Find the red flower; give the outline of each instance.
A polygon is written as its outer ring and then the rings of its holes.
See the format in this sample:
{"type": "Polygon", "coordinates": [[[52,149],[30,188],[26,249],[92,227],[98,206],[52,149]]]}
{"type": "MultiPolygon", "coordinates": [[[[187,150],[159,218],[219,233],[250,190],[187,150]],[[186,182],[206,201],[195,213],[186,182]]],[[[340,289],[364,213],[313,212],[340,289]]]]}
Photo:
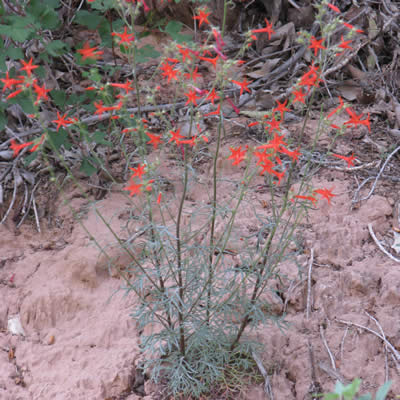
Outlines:
{"type": "Polygon", "coordinates": [[[127,80],[126,82],[122,84],[123,83],[111,83],[111,86],[120,88],[125,90],[127,94],[130,91],[135,90],[131,87],[132,81],[127,80]]]}
{"type": "Polygon", "coordinates": [[[24,78],[23,76],[19,77],[23,79],[21,79],[9,78],[9,73],[7,70],[5,79],[0,79],[4,84],[3,91],[2,89],[3,93],[7,88],[12,89],[14,85],[16,85],[20,84],[24,82],[24,78]]]}
{"type": "Polygon", "coordinates": [[[248,89],[248,84],[251,83],[246,80],[246,78],[243,78],[245,79],[241,82],[233,80],[231,81],[234,83],[239,86],[240,86],[240,95],[242,95],[244,90],[245,90],[250,93],[251,92],[249,88],[248,89]]]}
{"type": "Polygon", "coordinates": [[[39,67],[36,65],[32,65],[32,60],[33,62],[32,56],[27,64],[24,60],[20,60],[20,61],[23,65],[24,66],[20,68],[20,70],[24,70],[27,74],[30,77],[32,74],[32,70],[33,70],[39,67]]]}
{"type": "Polygon", "coordinates": [[[212,63],[214,67],[215,70],[216,68],[217,62],[219,58],[218,54],[215,58],[203,57],[199,57],[199,59],[212,63]]]}
{"type": "Polygon", "coordinates": [[[336,154],[333,153],[332,155],[338,158],[342,159],[347,162],[348,166],[349,167],[354,166],[354,165],[353,161],[355,160],[354,152],[351,156],[347,157],[342,155],[336,154]]]}
{"type": "Polygon", "coordinates": [[[33,142],[31,143],[35,143],[36,142],[33,147],[28,151],[33,152],[35,152],[38,148],[44,141],[45,137],[45,134],[42,134],[42,135],[38,141],[37,139],[33,142]]]}
{"type": "Polygon", "coordinates": [[[198,67],[197,67],[190,73],[186,73],[184,74],[185,78],[189,79],[193,79],[191,80],[196,81],[197,78],[202,77],[202,75],[198,73],[198,67]]]}
{"type": "Polygon", "coordinates": [[[119,44],[125,43],[130,44],[130,42],[134,41],[135,37],[134,38],[134,34],[128,34],[127,32],[127,28],[125,25],[124,30],[124,32],[122,33],[118,33],[112,32],[111,36],[118,36],[120,39],[119,44]]]}
{"type": "Polygon", "coordinates": [[[343,25],[352,30],[354,30],[358,33],[363,33],[363,30],[359,29],[357,29],[352,25],[348,23],[344,22],[343,21],[343,25]]]}
{"type": "Polygon", "coordinates": [[[150,139],[150,141],[146,143],[148,144],[152,144],[154,149],[157,149],[158,146],[161,142],[161,136],[159,135],[155,135],[148,132],[146,132],[146,134],[150,139]]]}
{"type": "Polygon", "coordinates": [[[327,199],[329,205],[330,203],[330,199],[336,195],[332,193],[332,189],[329,190],[325,188],[321,189],[314,190],[314,193],[320,194],[323,197],[327,199]]]}
{"type": "Polygon", "coordinates": [[[190,103],[196,106],[197,104],[197,99],[201,97],[197,97],[196,91],[195,90],[191,90],[187,93],[184,93],[184,95],[188,97],[188,101],[184,104],[187,105],[190,103]]]}
{"type": "Polygon", "coordinates": [[[342,108],[344,104],[342,99],[339,95],[339,106],[332,111],[328,116],[327,118],[330,118],[331,117],[338,111],[342,108]]]}
{"type": "Polygon", "coordinates": [[[311,43],[309,47],[309,48],[314,49],[314,56],[317,56],[318,49],[325,49],[327,48],[323,46],[322,43],[325,39],[323,38],[319,40],[317,40],[313,35],[311,38],[311,43]]]}
{"type": "Polygon", "coordinates": [[[179,144],[187,144],[191,146],[192,147],[194,147],[196,143],[197,136],[193,136],[191,139],[181,140],[180,139],[179,144]]]}
{"type": "Polygon", "coordinates": [[[179,70],[172,68],[174,67],[169,64],[170,63],[164,62],[160,68],[163,72],[162,75],[163,76],[168,78],[168,83],[169,83],[171,79],[177,80],[178,79],[177,76],[179,72],[179,70]]]}
{"type": "Polygon", "coordinates": [[[211,101],[213,103],[211,104],[215,104],[215,100],[219,99],[219,97],[216,93],[215,88],[213,88],[212,91],[209,92],[206,98],[206,99],[211,101]]]}
{"type": "Polygon", "coordinates": [[[10,147],[14,152],[13,157],[17,156],[22,149],[29,146],[34,143],[32,141],[30,142],[19,144],[18,145],[14,139],[12,139],[10,143],[11,143],[10,147]]]}
{"type": "Polygon", "coordinates": [[[142,176],[146,173],[145,169],[145,165],[143,165],[139,164],[136,168],[129,168],[134,172],[131,176],[131,179],[136,176],[140,179],[142,179],[142,176]]]}
{"type": "Polygon", "coordinates": [[[301,154],[301,152],[297,149],[293,151],[291,151],[284,147],[280,147],[279,150],[279,152],[283,153],[289,156],[293,161],[297,161],[299,157],[301,154]]]}
{"type": "Polygon", "coordinates": [[[175,142],[178,146],[180,142],[180,139],[184,139],[185,137],[181,135],[180,134],[180,129],[175,130],[177,131],[170,131],[172,137],[170,138],[169,142],[175,141],[175,142]]]}
{"type": "Polygon", "coordinates": [[[183,48],[181,45],[177,45],[178,49],[182,56],[182,60],[184,63],[187,57],[190,60],[193,58],[190,56],[191,50],[187,48],[183,48]]]}
{"type": "Polygon", "coordinates": [[[241,146],[240,145],[237,149],[230,147],[230,150],[232,154],[228,157],[228,160],[234,160],[232,164],[233,165],[237,165],[244,160],[246,153],[247,149],[242,151],[241,148],[241,146]]]}
{"type": "Polygon", "coordinates": [[[271,121],[266,121],[265,123],[269,125],[268,132],[269,130],[269,134],[270,133],[274,130],[280,131],[280,125],[281,121],[279,121],[274,118],[273,117],[271,121]]]}
{"type": "MultiPolygon", "coordinates": [[[[315,205],[316,205],[317,200],[316,198],[312,196],[296,195],[294,197],[299,199],[308,200],[312,202],[314,206],[315,205]]],[[[294,202],[294,199],[290,200],[293,202],[294,202]]]]}
{"type": "Polygon", "coordinates": [[[68,125],[73,123],[74,121],[69,118],[70,119],[65,119],[65,118],[67,114],[64,114],[62,117],[58,111],[57,110],[57,115],[58,119],[51,121],[57,123],[57,132],[61,126],[65,127],[68,125]]]}
{"type": "Polygon", "coordinates": [[[105,52],[101,51],[96,50],[99,48],[97,46],[90,48],[90,46],[88,42],[85,42],[83,47],[82,49],[78,49],[78,53],[80,53],[82,57],[82,60],[86,60],[87,58],[98,59],[100,55],[101,55],[105,52]]]}
{"type": "Polygon", "coordinates": [[[43,98],[43,100],[48,100],[47,92],[51,91],[49,90],[47,90],[43,84],[43,87],[38,86],[34,81],[33,86],[35,93],[36,91],[37,97],[35,104],[36,104],[40,101],[39,100],[43,98]]]}
{"type": "Polygon", "coordinates": [[[369,117],[369,113],[366,119],[362,120],[360,118],[364,115],[360,114],[359,116],[350,108],[346,108],[346,112],[351,116],[350,120],[349,120],[344,123],[345,125],[349,125],[353,124],[355,128],[358,125],[364,125],[368,127],[368,128],[370,132],[370,126],[369,117]]]}
{"type": "Polygon", "coordinates": [[[198,15],[192,18],[195,20],[199,20],[199,26],[200,26],[204,23],[210,24],[207,17],[212,13],[210,12],[206,12],[209,10],[206,8],[202,9],[199,9],[198,11],[198,15]]]}
{"type": "Polygon", "coordinates": [[[274,134],[274,138],[264,145],[258,146],[257,149],[266,149],[270,148],[273,149],[274,153],[278,152],[280,150],[281,146],[285,146],[288,144],[281,139],[285,136],[284,135],[280,136],[275,132],[274,134]]]}
{"type": "Polygon", "coordinates": [[[344,41],[343,34],[341,37],[341,42],[338,47],[345,49],[351,49],[353,48],[348,45],[348,44],[352,42],[352,40],[344,41]]]}
{"type": "Polygon", "coordinates": [[[98,101],[100,102],[94,102],[94,107],[95,105],[96,110],[94,114],[97,115],[101,115],[105,112],[114,110],[114,107],[110,106],[104,106],[102,100],[98,101]]]}
{"type": "Polygon", "coordinates": [[[330,3],[329,3],[326,5],[334,11],[338,13],[341,13],[340,9],[334,5],[330,3]]]}
{"type": "Polygon", "coordinates": [[[130,192],[129,195],[132,196],[136,194],[140,194],[140,188],[144,185],[142,184],[136,184],[133,180],[130,185],[122,189],[130,192]]]}
{"type": "Polygon", "coordinates": [[[304,94],[301,90],[302,89],[293,91],[293,93],[295,97],[293,100],[293,103],[297,102],[301,102],[301,103],[305,104],[305,99],[304,101],[305,96],[305,92],[304,94]]]}
{"type": "Polygon", "coordinates": [[[19,89],[9,94],[6,98],[6,100],[10,99],[17,96],[17,95],[23,91],[23,89],[19,89]]]}
{"type": "Polygon", "coordinates": [[[318,73],[319,67],[315,67],[313,63],[310,67],[309,71],[306,72],[300,79],[299,85],[302,86],[306,86],[308,87],[308,91],[310,90],[311,86],[317,87],[320,80],[318,76],[318,73]]]}
{"type": "Polygon", "coordinates": [[[278,106],[273,109],[273,112],[279,111],[281,115],[281,120],[283,119],[283,115],[285,111],[289,111],[288,107],[287,109],[286,107],[288,100],[285,100],[285,102],[281,104],[280,102],[276,100],[276,101],[278,104],[278,106]]]}
{"type": "Polygon", "coordinates": [[[257,33],[265,32],[268,33],[268,38],[270,41],[271,37],[271,34],[276,32],[272,29],[272,23],[271,25],[265,17],[266,27],[264,28],[252,30],[252,34],[257,33]]]}

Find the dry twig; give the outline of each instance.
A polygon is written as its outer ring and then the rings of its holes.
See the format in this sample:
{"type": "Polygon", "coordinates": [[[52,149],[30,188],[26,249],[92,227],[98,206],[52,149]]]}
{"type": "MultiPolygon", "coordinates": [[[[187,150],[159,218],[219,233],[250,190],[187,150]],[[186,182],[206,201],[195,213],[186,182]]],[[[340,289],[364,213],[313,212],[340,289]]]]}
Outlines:
{"type": "Polygon", "coordinates": [[[307,290],[307,300],[306,313],[306,317],[308,320],[310,315],[311,309],[311,282],[312,266],[314,258],[314,250],[312,247],[309,263],[308,273],[307,290]]]}
{"type": "Polygon", "coordinates": [[[381,251],[385,254],[392,260],[396,262],[400,263],[400,259],[399,259],[395,257],[386,250],[378,240],[372,228],[372,224],[370,223],[369,222],[368,227],[369,231],[371,236],[381,251]]]}

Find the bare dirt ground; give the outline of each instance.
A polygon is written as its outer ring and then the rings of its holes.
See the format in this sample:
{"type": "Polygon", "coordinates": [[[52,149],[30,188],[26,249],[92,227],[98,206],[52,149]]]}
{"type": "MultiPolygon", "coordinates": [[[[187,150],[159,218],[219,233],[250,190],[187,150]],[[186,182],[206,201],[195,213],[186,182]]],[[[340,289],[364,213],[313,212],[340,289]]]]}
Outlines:
{"type": "MultiPolygon", "coordinates": [[[[302,277],[297,276],[297,266],[284,264],[281,269],[287,289],[283,298],[271,297],[276,313],[286,312],[289,328],[283,332],[275,326],[261,327],[251,334],[264,345],[259,355],[268,374],[275,399],[309,399],[312,392],[332,390],[337,378],[347,383],[357,377],[363,378],[363,391],[375,391],[388,377],[393,380],[390,399],[400,393],[399,360],[388,347],[400,352],[400,329],[398,311],[400,299],[400,266],[378,249],[367,228],[370,223],[378,239],[391,245],[393,241],[392,227],[398,224],[396,212],[398,185],[384,180],[380,181],[370,199],[351,206],[358,170],[321,167],[313,186],[333,188],[336,195],[330,205],[321,201],[304,226],[304,251],[298,260],[303,266],[302,277]],[[314,253],[312,271],[309,266],[312,248],[314,253]],[[386,345],[378,335],[386,339],[386,345]]],[[[99,253],[88,234],[58,197],[53,216],[54,226],[49,230],[44,222],[42,234],[37,234],[34,224],[24,224],[20,230],[14,230],[11,220],[1,227],[0,289],[0,398],[5,400],[68,399],[155,399],[158,390],[135,369],[141,359],[139,351],[140,338],[135,322],[130,315],[137,299],[131,293],[127,296],[119,289],[123,283],[116,274],[109,273],[107,262],[99,253]],[[24,332],[12,335],[8,324],[18,316],[24,332]]],[[[94,206],[82,199],[72,187],[67,193],[73,207],[78,210],[85,227],[103,245],[112,242],[110,234],[94,211],[94,206]]],[[[95,204],[117,232],[121,232],[128,204],[124,195],[116,188],[95,204]]],[[[244,397],[251,400],[267,398],[261,385],[252,385],[244,389],[244,397]]],[[[266,194],[255,189],[249,193],[253,206],[262,210],[266,194]]],[[[237,137],[225,140],[223,154],[232,145],[251,143],[251,138],[237,137]]],[[[233,178],[241,172],[226,162],[223,172],[233,178]]],[[[112,250],[118,259],[117,264],[124,266],[124,255],[112,250]]],[[[354,145],[349,138],[342,138],[338,146],[354,145]]],[[[243,218],[243,229],[248,230],[251,220],[243,218]]],[[[361,191],[362,196],[368,194],[369,188],[361,191]]],[[[196,201],[202,201],[200,192],[196,201]]]]}

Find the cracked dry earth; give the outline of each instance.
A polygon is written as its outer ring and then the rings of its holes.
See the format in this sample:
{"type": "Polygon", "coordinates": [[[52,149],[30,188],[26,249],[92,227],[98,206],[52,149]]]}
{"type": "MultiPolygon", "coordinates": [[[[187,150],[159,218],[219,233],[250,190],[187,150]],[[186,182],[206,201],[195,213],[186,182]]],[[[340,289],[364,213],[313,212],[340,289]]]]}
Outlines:
{"type": "MultiPolygon", "coordinates": [[[[116,273],[109,272],[106,260],[98,252],[87,232],[71,216],[70,212],[59,199],[54,228],[37,233],[34,226],[24,225],[17,233],[10,222],[0,228],[0,400],[67,400],[156,399],[156,387],[135,370],[142,357],[139,352],[140,337],[135,322],[129,315],[138,300],[134,295],[118,291],[122,284],[116,273]],[[24,334],[11,334],[7,324],[18,315],[24,334]]],[[[276,313],[286,312],[289,328],[283,332],[274,326],[260,327],[251,334],[264,346],[259,356],[268,373],[275,400],[310,399],[310,391],[331,391],[337,378],[349,382],[359,376],[363,381],[363,392],[375,392],[388,375],[393,382],[389,399],[400,393],[399,363],[377,335],[353,324],[358,324],[385,336],[394,349],[400,350],[400,266],[380,251],[367,230],[370,223],[379,240],[390,243],[397,188],[392,185],[390,190],[377,191],[366,201],[351,210],[351,201],[354,190],[352,173],[325,168],[314,179],[314,187],[334,187],[335,196],[330,206],[324,201],[320,201],[316,210],[312,210],[304,226],[304,251],[298,261],[303,266],[302,277],[297,276],[297,267],[291,264],[282,264],[281,269],[287,289],[283,298],[268,295],[276,313]],[[311,248],[314,254],[310,281],[308,277],[311,248]],[[307,297],[310,307],[307,319],[307,297]]],[[[112,242],[111,236],[94,211],[72,188],[69,193],[72,206],[80,211],[85,226],[102,245],[112,242]]],[[[95,204],[118,233],[126,217],[127,199],[117,189],[95,204]]],[[[245,387],[243,397],[249,400],[266,399],[262,384],[245,387]]],[[[267,194],[252,190],[249,203],[260,210],[267,194]]],[[[228,162],[222,168],[233,179],[239,179],[240,171],[228,162]]],[[[246,232],[251,230],[253,221],[244,211],[240,224],[246,232]]],[[[121,267],[128,261],[114,248],[110,251],[121,267]]],[[[198,202],[207,201],[207,190],[190,194],[198,202]]],[[[229,188],[221,184],[220,193],[229,188]]],[[[229,153],[227,144],[223,150],[229,153]]]]}

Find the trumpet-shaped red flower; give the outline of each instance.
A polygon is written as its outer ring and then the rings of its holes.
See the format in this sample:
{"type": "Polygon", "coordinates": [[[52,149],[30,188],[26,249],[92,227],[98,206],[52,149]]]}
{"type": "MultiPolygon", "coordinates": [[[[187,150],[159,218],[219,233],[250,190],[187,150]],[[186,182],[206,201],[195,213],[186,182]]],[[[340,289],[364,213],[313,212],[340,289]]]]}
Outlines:
{"type": "Polygon", "coordinates": [[[68,125],[73,123],[74,122],[71,118],[65,119],[67,114],[64,114],[62,117],[58,111],[57,110],[57,115],[58,119],[52,121],[52,122],[57,123],[57,132],[61,126],[65,127],[68,125]]]}
{"type": "Polygon", "coordinates": [[[305,104],[305,98],[306,94],[301,91],[301,89],[293,91],[293,95],[295,96],[293,100],[293,103],[297,102],[301,102],[301,103],[305,104]]]}
{"type": "Polygon", "coordinates": [[[244,160],[246,153],[247,149],[243,150],[242,152],[241,147],[240,145],[238,148],[234,148],[230,147],[231,154],[228,158],[228,160],[234,160],[232,164],[233,165],[237,165],[244,160]]]}
{"type": "Polygon", "coordinates": [[[192,18],[195,20],[198,20],[199,22],[199,26],[200,28],[203,23],[210,24],[209,20],[208,22],[208,17],[211,13],[212,12],[207,12],[208,10],[207,8],[203,8],[198,10],[198,15],[192,18]]]}
{"type": "Polygon", "coordinates": [[[192,58],[190,54],[192,51],[190,49],[182,47],[181,45],[177,45],[178,49],[182,56],[182,61],[185,62],[187,58],[188,59],[191,60],[192,58]]]}
{"type": "Polygon", "coordinates": [[[322,43],[325,39],[323,38],[319,40],[317,40],[313,35],[311,38],[311,43],[309,47],[310,48],[314,50],[314,56],[317,56],[318,49],[326,49],[326,47],[322,45],[322,43]]]}
{"type": "Polygon", "coordinates": [[[342,155],[336,154],[333,153],[332,155],[338,158],[342,159],[347,162],[348,166],[349,167],[354,166],[354,164],[353,162],[355,159],[354,153],[350,156],[347,157],[342,155]]]}
{"type": "Polygon", "coordinates": [[[198,73],[198,68],[197,66],[194,70],[189,73],[186,73],[184,74],[185,78],[190,79],[191,79],[195,82],[197,78],[202,77],[202,75],[198,73]]]}
{"type": "Polygon", "coordinates": [[[167,77],[168,79],[168,83],[169,83],[171,79],[177,80],[178,79],[177,77],[179,73],[179,70],[176,69],[168,63],[166,62],[164,62],[159,69],[163,71],[162,76],[167,77]]]}
{"type": "Polygon", "coordinates": [[[48,100],[47,92],[50,92],[50,90],[46,89],[44,84],[43,87],[41,87],[36,84],[34,81],[33,86],[35,93],[36,91],[37,97],[35,104],[36,104],[41,100],[39,99],[48,100]]]}
{"type": "Polygon", "coordinates": [[[344,41],[343,34],[341,37],[341,42],[338,47],[345,49],[352,49],[352,47],[348,45],[348,44],[352,42],[352,40],[344,41]]]}
{"type": "Polygon", "coordinates": [[[329,3],[326,5],[334,11],[338,13],[341,13],[340,9],[334,5],[330,3],[329,3]]]}
{"type": "Polygon", "coordinates": [[[329,205],[332,197],[336,196],[336,195],[332,193],[332,189],[328,189],[324,188],[322,189],[313,190],[315,191],[313,192],[319,194],[323,197],[327,199],[329,205]]]}
{"type": "Polygon", "coordinates": [[[179,141],[179,144],[187,144],[192,147],[194,147],[196,143],[197,136],[193,136],[192,138],[183,140],[183,139],[179,141]]]}
{"type": "Polygon", "coordinates": [[[123,89],[127,92],[125,93],[127,93],[135,89],[131,87],[132,83],[132,81],[128,80],[124,83],[111,83],[111,86],[123,89]]]}
{"type": "Polygon", "coordinates": [[[304,86],[308,87],[308,91],[310,91],[311,87],[311,86],[318,87],[319,82],[320,80],[318,75],[319,69],[319,67],[315,67],[313,63],[309,68],[309,72],[308,70],[301,78],[299,84],[300,86],[304,86]]]}
{"type": "Polygon", "coordinates": [[[20,60],[20,61],[23,65],[24,66],[20,68],[20,70],[24,70],[27,74],[30,77],[32,74],[32,70],[33,70],[39,67],[36,65],[32,65],[33,60],[32,56],[28,62],[23,61],[25,60],[20,60]]]}
{"type": "Polygon", "coordinates": [[[219,115],[221,110],[220,108],[220,104],[218,104],[217,109],[215,111],[211,112],[208,113],[203,116],[207,117],[213,115],[219,115]]]}
{"type": "Polygon", "coordinates": [[[262,163],[266,163],[271,160],[270,159],[271,154],[269,154],[265,151],[261,152],[257,151],[254,151],[253,154],[255,156],[258,158],[257,165],[261,165],[262,163]]]}
{"type": "Polygon", "coordinates": [[[178,146],[180,143],[180,139],[184,139],[185,137],[180,134],[180,129],[175,130],[177,131],[170,131],[171,137],[169,141],[170,142],[175,141],[175,142],[178,146]]]}
{"type": "Polygon", "coordinates": [[[9,94],[6,98],[6,100],[10,99],[14,97],[15,97],[23,91],[23,89],[19,89],[9,94]]]}
{"type": "Polygon", "coordinates": [[[242,95],[244,90],[245,90],[250,93],[251,92],[249,88],[248,89],[248,84],[251,83],[246,80],[246,78],[243,78],[245,79],[241,82],[234,80],[232,80],[233,83],[239,86],[240,86],[240,95],[242,95]]]}
{"type": "Polygon", "coordinates": [[[268,33],[268,38],[270,41],[271,37],[271,33],[272,34],[276,32],[272,29],[272,23],[271,25],[265,17],[266,27],[264,28],[252,30],[252,34],[257,33],[265,32],[268,33]]]}
{"type": "Polygon", "coordinates": [[[119,43],[120,44],[121,44],[125,43],[129,45],[130,43],[131,42],[135,40],[134,34],[128,34],[127,32],[127,28],[125,25],[124,30],[124,31],[125,32],[121,33],[112,32],[111,36],[117,36],[120,38],[119,43]]]}
{"type": "Polygon", "coordinates": [[[291,201],[294,202],[294,198],[311,201],[315,207],[317,200],[315,197],[311,196],[299,195],[295,195],[293,199],[292,197],[291,201]]]}
{"type": "Polygon", "coordinates": [[[14,157],[17,156],[22,149],[29,146],[34,143],[32,141],[30,142],[18,144],[16,142],[13,138],[10,143],[10,148],[14,151],[13,155],[14,157]]]}
{"type": "Polygon", "coordinates": [[[12,89],[13,87],[13,86],[21,84],[24,82],[24,77],[22,76],[18,77],[21,79],[9,78],[9,73],[7,70],[5,79],[0,79],[4,84],[2,91],[4,92],[7,89],[12,89]]]}
{"type": "Polygon", "coordinates": [[[214,69],[216,69],[218,58],[219,60],[219,56],[218,54],[215,58],[205,57],[201,57],[200,55],[199,59],[201,59],[201,60],[209,62],[213,65],[214,69]]]}
{"type": "Polygon", "coordinates": [[[92,59],[97,59],[105,52],[97,50],[99,48],[96,46],[91,48],[89,42],[85,42],[83,47],[82,49],[78,49],[78,53],[80,53],[82,57],[82,60],[85,60],[89,58],[92,59]]]}
{"type": "Polygon", "coordinates": [[[279,131],[281,130],[280,127],[281,120],[279,121],[274,118],[273,117],[271,121],[266,121],[265,123],[269,125],[268,131],[271,133],[272,132],[275,130],[279,131]]]}
{"type": "Polygon", "coordinates": [[[142,188],[143,184],[137,184],[133,181],[131,181],[130,185],[122,189],[130,192],[129,195],[132,196],[138,194],[140,194],[141,190],[141,186],[142,188]]]}
{"type": "Polygon", "coordinates": [[[136,176],[140,179],[142,179],[142,176],[146,173],[145,169],[145,165],[140,164],[135,168],[129,168],[134,172],[131,176],[131,179],[136,176]]]}
{"type": "Polygon", "coordinates": [[[95,113],[93,114],[97,115],[101,115],[105,112],[113,110],[113,107],[111,106],[104,106],[102,100],[98,101],[100,102],[95,102],[93,103],[96,109],[95,113]]]}
{"type": "Polygon", "coordinates": [[[357,115],[350,107],[346,108],[346,112],[351,116],[350,120],[349,120],[344,123],[345,125],[349,125],[353,124],[355,128],[358,125],[364,125],[368,127],[369,131],[372,129],[370,129],[369,112],[368,115],[365,120],[361,120],[361,118],[363,115],[364,114],[357,115]]]}
{"type": "Polygon", "coordinates": [[[278,106],[273,109],[273,112],[280,112],[281,117],[281,121],[282,121],[284,112],[288,111],[290,110],[286,107],[288,100],[286,99],[284,103],[280,103],[279,101],[275,101],[278,103],[278,106]]]}
{"type": "Polygon", "coordinates": [[[279,150],[279,152],[283,153],[289,156],[294,162],[298,160],[299,156],[301,155],[301,153],[298,148],[292,151],[289,150],[285,147],[280,147],[279,150]]]}
{"type": "Polygon", "coordinates": [[[274,153],[278,152],[282,146],[286,146],[288,144],[281,139],[285,136],[284,135],[280,136],[275,132],[274,131],[274,136],[272,140],[270,140],[267,144],[263,145],[257,147],[257,149],[273,149],[274,153]]]}
{"type": "Polygon", "coordinates": [[[161,141],[161,136],[159,135],[152,134],[148,132],[146,132],[146,134],[150,139],[151,140],[146,143],[148,144],[152,144],[154,149],[157,149],[159,144],[160,144],[162,140],[161,141]]]}
{"type": "Polygon", "coordinates": [[[275,167],[275,165],[268,157],[264,157],[262,162],[259,162],[258,165],[260,165],[262,169],[260,173],[260,175],[262,175],[266,172],[271,175],[275,175],[278,179],[278,184],[280,184],[281,180],[284,176],[285,175],[285,171],[279,172],[274,170],[273,167],[275,167]]]}
{"type": "Polygon", "coordinates": [[[201,98],[199,96],[198,98],[195,90],[191,90],[187,93],[184,93],[185,96],[189,98],[185,104],[186,105],[188,105],[190,103],[196,106],[197,104],[197,99],[201,98]]]}
{"type": "Polygon", "coordinates": [[[330,113],[329,114],[327,118],[330,118],[338,111],[343,107],[344,103],[341,97],[339,95],[339,106],[336,108],[330,113]]]}
{"type": "Polygon", "coordinates": [[[214,87],[212,90],[212,91],[209,92],[206,98],[206,99],[211,101],[213,105],[214,103],[215,105],[215,100],[218,100],[219,98],[219,97],[216,92],[214,87]]]}

